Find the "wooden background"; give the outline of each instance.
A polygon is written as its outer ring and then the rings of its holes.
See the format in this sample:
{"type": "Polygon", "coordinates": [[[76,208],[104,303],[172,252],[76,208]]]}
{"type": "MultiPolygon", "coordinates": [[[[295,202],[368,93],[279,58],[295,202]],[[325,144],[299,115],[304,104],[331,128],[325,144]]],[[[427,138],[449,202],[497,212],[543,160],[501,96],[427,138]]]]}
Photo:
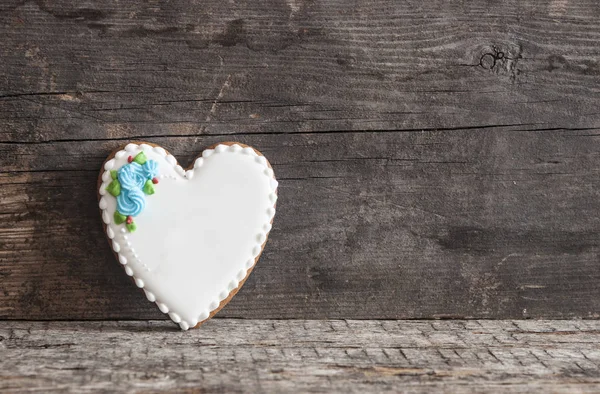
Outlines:
{"type": "Polygon", "coordinates": [[[165,318],[125,276],[106,244],[97,207],[95,183],[100,165],[110,150],[132,139],[162,144],[185,164],[206,146],[221,141],[236,140],[256,147],[270,159],[280,183],[278,211],[265,254],[242,290],[218,316],[251,318],[364,319],[431,318],[597,318],[600,310],[600,192],[600,7],[597,0],[465,1],[325,1],[321,0],[213,1],[96,1],[4,0],[0,5],[0,319],[161,319],[165,318]]]}

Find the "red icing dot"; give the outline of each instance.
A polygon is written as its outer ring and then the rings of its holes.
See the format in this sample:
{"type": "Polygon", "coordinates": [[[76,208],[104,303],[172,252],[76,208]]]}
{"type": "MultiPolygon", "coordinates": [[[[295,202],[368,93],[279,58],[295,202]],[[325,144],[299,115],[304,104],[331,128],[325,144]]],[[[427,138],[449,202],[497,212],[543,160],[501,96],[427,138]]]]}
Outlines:
{"type": "Polygon", "coordinates": [[[133,221],[133,220],[132,216],[127,216],[126,222],[127,224],[131,224],[133,221]]]}
{"type": "Polygon", "coordinates": [[[128,161],[130,164],[133,160],[133,157],[131,156],[128,157],[128,161]]]}
{"type": "Polygon", "coordinates": [[[159,182],[158,178],[155,177],[153,178],[152,179],[153,184],[157,184],[159,182]]]}

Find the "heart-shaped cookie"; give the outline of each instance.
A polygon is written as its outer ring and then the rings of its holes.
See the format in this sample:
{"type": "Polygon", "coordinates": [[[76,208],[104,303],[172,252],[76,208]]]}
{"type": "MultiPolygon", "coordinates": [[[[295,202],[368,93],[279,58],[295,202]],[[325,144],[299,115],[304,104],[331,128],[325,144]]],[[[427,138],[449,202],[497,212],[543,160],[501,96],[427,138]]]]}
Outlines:
{"type": "Polygon", "coordinates": [[[107,236],[118,259],[137,286],[143,289],[149,301],[153,302],[184,330],[197,326],[211,317],[226,304],[241,287],[260,256],[271,228],[277,197],[277,182],[270,164],[261,153],[241,143],[226,142],[205,150],[186,171],[164,148],[148,143],[131,143],[112,153],[104,164],[99,181],[99,204],[107,236]]]}

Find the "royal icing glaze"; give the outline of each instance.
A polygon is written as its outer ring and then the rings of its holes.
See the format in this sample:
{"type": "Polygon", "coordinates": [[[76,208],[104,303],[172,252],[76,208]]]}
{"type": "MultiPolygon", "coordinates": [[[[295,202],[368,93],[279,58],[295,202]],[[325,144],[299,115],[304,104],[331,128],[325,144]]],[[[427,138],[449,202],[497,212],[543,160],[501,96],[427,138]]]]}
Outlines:
{"type": "Polygon", "coordinates": [[[186,171],[162,148],[144,144],[129,144],[105,163],[99,190],[100,198],[99,204],[108,237],[117,256],[127,275],[132,276],[136,285],[144,290],[148,300],[156,303],[159,309],[185,330],[206,319],[243,281],[261,253],[275,213],[277,182],[267,160],[251,148],[237,144],[228,145],[222,144],[206,150],[196,159],[192,168],[186,171]],[[145,202],[125,207],[121,206],[109,187],[115,179],[115,170],[120,181],[122,173],[127,186],[141,192],[145,202]],[[122,209],[135,217],[135,231],[127,231],[114,215],[122,209]],[[152,194],[143,193],[143,183],[154,178],[160,191],[152,194]],[[144,165],[132,161],[142,153],[146,163],[153,162],[148,169],[134,167],[124,170],[134,164],[140,167],[144,165]],[[125,179],[135,172],[139,179],[125,179]]]}

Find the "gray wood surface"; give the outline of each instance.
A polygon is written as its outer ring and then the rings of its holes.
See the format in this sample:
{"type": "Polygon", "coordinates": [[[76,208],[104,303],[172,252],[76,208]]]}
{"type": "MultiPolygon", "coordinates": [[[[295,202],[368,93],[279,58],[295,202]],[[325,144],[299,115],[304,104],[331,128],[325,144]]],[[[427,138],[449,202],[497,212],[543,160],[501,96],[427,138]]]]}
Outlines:
{"type": "Polygon", "coordinates": [[[185,163],[205,146],[224,140],[237,140],[257,147],[270,159],[281,186],[274,228],[261,261],[242,290],[219,316],[266,318],[438,318],[597,317],[600,309],[599,263],[600,81],[600,9],[596,1],[349,1],[109,1],[84,2],[7,0],[0,4],[0,319],[64,319],[165,318],[127,279],[105,243],[96,206],[95,181],[99,166],[109,151],[131,138],[161,144],[185,163]]]}
{"type": "Polygon", "coordinates": [[[177,389],[181,392],[339,392],[343,393],[390,392],[422,393],[426,392],[591,393],[600,391],[600,321],[306,321],[213,319],[197,330],[181,333],[174,324],[162,321],[134,322],[0,322],[0,390],[13,393],[37,392],[172,392],[177,389]]]}

